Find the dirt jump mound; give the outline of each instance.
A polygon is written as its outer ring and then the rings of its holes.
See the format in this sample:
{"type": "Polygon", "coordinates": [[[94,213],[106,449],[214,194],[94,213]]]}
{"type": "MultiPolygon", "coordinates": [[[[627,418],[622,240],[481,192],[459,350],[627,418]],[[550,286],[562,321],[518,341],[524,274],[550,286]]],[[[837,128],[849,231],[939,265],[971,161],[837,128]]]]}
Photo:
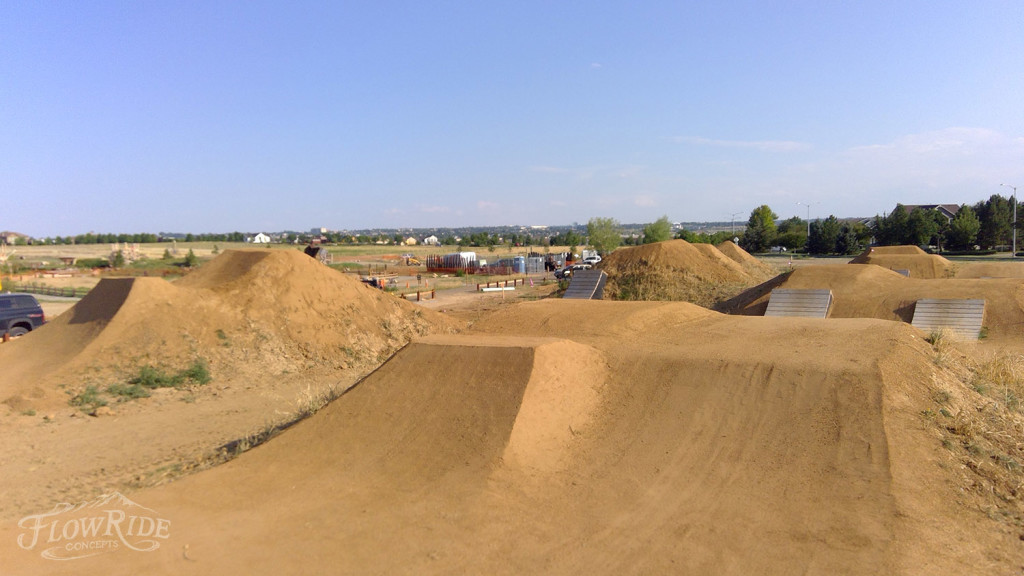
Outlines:
{"type": "Polygon", "coordinates": [[[728,240],[715,246],[721,253],[740,264],[752,276],[756,278],[772,274],[772,269],[731,241],[728,240]]]}
{"type": "Polygon", "coordinates": [[[626,300],[649,300],[686,301],[709,307],[722,298],[769,277],[770,273],[765,269],[742,263],[724,254],[713,245],[693,244],[680,239],[631,247],[620,248],[607,256],[600,266],[609,276],[605,292],[611,299],[626,300]]]}
{"type": "Polygon", "coordinates": [[[414,336],[455,329],[452,322],[438,314],[393,297],[323,265],[299,251],[281,250],[228,251],[174,284],[158,278],[105,279],[69,311],[21,339],[0,347],[0,361],[5,367],[5,378],[0,387],[0,400],[17,410],[66,405],[70,393],[92,382],[101,383],[116,380],[146,364],[178,368],[198,358],[209,363],[213,372],[257,379],[284,372],[296,372],[316,367],[338,369],[374,366],[414,336]]]}
{"type": "Polygon", "coordinates": [[[902,270],[910,277],[927,279],[942,278],[948,278],[954,276],[954,267],[952,262],[940,256],[926,253],[917,246],[889,246],[870,248],[850,261],[851,264],[872,264],[895,271],[902,270]]]}
{"type": "MultiPolygon", "coordinates": [[[[431,337],[408,345],[355,388],[306,421],[230,463],[165,486],[133,493],[130,498],[173,521],[159,549],[146,554],[123,550],[71,562],[45,564],[50,573],[320,573],[341,566],[350,573],[486,573],[867,574],[985,573],[1020,564],[1019,537],[984,513],[965,504],[956,474],[940,462],[944,449],[920,413],[934,404],[934,385],[948,375],[932,361],[932,350],[905,324],[867,319],[831,323],[793,318],[766,319],[719,315],[686,303],[562,301],[548,300],[508,307],[481,321],[474,335],[431,337]],[[644,337],[622,338],[642,327],[644,337]]],[[[6,565],[19,572],[41,564],[37,551],[14,548],[15,536],[26,528],[12,525],[0,528],[6,565]]]]}
{"type": "Polygon", "coordinates": [[[909,277],[874,265],[849,264],[804,266],[744,292],[717,308],[726,313],[760,316],[764,314],[772,288],[799,289],[831,289],[834,298],[830,318],[874,318],[911,323],[917,301],[928,298],[951,299],[983,299],[986,303],[984,327],[988,340],[1003,342],[1021,341],[1024,336],[1024,284],[1015,279],[924,279],[909,277]]]}

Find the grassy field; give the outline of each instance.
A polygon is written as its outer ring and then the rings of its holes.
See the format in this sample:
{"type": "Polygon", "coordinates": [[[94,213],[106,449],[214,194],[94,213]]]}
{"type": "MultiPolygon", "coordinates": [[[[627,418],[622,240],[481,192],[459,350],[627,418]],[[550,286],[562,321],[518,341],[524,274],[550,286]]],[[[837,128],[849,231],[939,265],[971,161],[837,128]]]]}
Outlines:
{"type": "MultiPolygon", "coordinates": [[[[260,245],[238,242],[175,242],[139,244],[135,250],[137,259],[121,268],[95,270],[88,267],[66,267],[61,258],[75,258],[79,264],[110,257],[116,247],[110,244],[20,246],[8,250],[8,263],[0,267],[5,289],[22,289],[37,292],[40,287],[73,288],[91,288],[103,277],[144,276],[159,276],[172,279],[188,272],[184,265],[185,257],[191,250],[201,263],[215,257],[218,253],[231,249],[282,250],[303,250],[306,245],[276,244],[260,245]]],[[[406,266],[402,255],[411,254],[422,262],[429,255],[440,255],[454,252],[457,248],[452,246],[338,245],[326,246],[333,259],[332,267],[343,272],[365,275],[397,274],[400,280],[395,287],[399,292],[415,291],[417,287],[441,290],[456,288],[509,278],[477,275],[466,277],[428,275],[424,266],[406,266]],[[416,275],[422,275],[421,283],[417,284],[416,275]]],[[[506,257],[525,254],[530,250],[544,252],[542,248],[536,247],[495,247],[493,252],[486,248],[468,249],[463,251],[475,251],[480,259],[491,261],[506,257]]],[[[568,251],[568,247],[553,247],[550,252],[568,251]]],[[[117,248],[129,253],[124,244],[117,248]]]]}

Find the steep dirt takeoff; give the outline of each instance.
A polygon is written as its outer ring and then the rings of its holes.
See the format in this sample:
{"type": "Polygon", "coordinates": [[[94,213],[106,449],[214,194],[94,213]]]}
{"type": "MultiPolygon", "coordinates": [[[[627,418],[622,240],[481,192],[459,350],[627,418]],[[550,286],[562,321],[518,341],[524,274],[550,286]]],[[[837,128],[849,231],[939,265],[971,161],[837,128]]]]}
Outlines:
{"type": "Polygon", "coordinates": [[[480,322],[474,335],[427,338],[408,345],[358,386],[308,420],[228,464],[169,485],[131,494],[131,499],[170,519],[169,533],[154,552],[124,550],[65,563],[42,561],[38,552],[13,546],[24,527],[6,526],[0,532],[5,567],[18,573],[190,574],[373,573],[580,574],[871,574],[994,573],[1024,561],[1018,537],[978,511],[963,507],[938,460],[944,448],[922,425],[921,413],[937,370],[930,347],[906,324],[869,319],[830,321],[724,316],[689,304],[549,300],[509,307],[480,322]]]}

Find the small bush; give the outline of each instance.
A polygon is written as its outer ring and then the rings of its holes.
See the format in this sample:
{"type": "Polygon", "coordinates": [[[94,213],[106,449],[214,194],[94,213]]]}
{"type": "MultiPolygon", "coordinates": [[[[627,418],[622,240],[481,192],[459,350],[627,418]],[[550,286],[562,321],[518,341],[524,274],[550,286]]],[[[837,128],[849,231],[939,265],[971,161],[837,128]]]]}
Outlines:
{"type": "Polygon", "coordinates": [[[204,385],[208,383],[212,380],[207,363],[202,359],[196,359],[191,366],[179,373],[179,376],[184,379],[200,385],[204,385]]]}
{"type": "Polygon", "coordinates": [[[123,400],[128,400],[140,398],[145,398],[150,396],[149,390],[143,386],[138,384],[128,384],[116,383],[109,386],[106,391],[111,394],[123,400]]]}
{"type": "Polygon", "coordinates": [[[159,368],[149,365],[145,365],[140,368],[138,375],[128,380],[129,384],[138,385],[148,388],[153,388],[176,387],[180,382],[176,377],[168,374],[159,368]]]}
{"type": "Polygon", "coordinates": [[[145,365],[140,368],[139,373],[128,381],[130,385],[137,385],[151,389],[158,388],[177,387],[190,382],[195,384],[204,385],[212,380],[207,363],[202,359],[197,359],[188,367],[174,374],[169,374],[162,369],[151,365],[145,365]]]}
{"type": "Polygon", "coordinates": [[[98,388],[94,385],[88,385],[83,392],[71,398],[70,403],[74,406],[78,406],[84,409],[93,409],[107,405],[107,401],[101,396],[98,388]]]}
{"type": "Polygon", "coordinates": [[[184,262],[184,266],[191,268],[191,267],[195,267],[198,263],[198,257],[194,253],[194,251],[190,248],[185,258],[184,262]]]}

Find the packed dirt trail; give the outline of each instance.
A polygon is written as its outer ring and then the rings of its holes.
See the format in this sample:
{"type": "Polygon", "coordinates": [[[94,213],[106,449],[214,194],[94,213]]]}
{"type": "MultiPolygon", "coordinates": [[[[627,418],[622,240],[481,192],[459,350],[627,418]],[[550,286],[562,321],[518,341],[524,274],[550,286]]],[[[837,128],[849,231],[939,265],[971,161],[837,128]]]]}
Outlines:
{"type": "Polygon", "coordinates": [[[40,551],[13,545],[26,528],[9,523],[0,528],[0,552],[10,573],[197,574],[351,573],[356,574],[546,573],[803,574],[1007,574],[1024,564],[1019,532],[965,505],[935,432],[919,413],[930,404],[935,380],[947,377],[918,331],[903,323],[871,319],[829,321],[726,316],[688,304],[545,300],[506,307],[476,323],[471,334],[427,336],[413,341],[345,395],[280,436],[226,464],[166,485],[131,493],[131,499],[169,520],[168,533],[154,552],[117,551],[60,563],[40,558],[40,551]]]}

